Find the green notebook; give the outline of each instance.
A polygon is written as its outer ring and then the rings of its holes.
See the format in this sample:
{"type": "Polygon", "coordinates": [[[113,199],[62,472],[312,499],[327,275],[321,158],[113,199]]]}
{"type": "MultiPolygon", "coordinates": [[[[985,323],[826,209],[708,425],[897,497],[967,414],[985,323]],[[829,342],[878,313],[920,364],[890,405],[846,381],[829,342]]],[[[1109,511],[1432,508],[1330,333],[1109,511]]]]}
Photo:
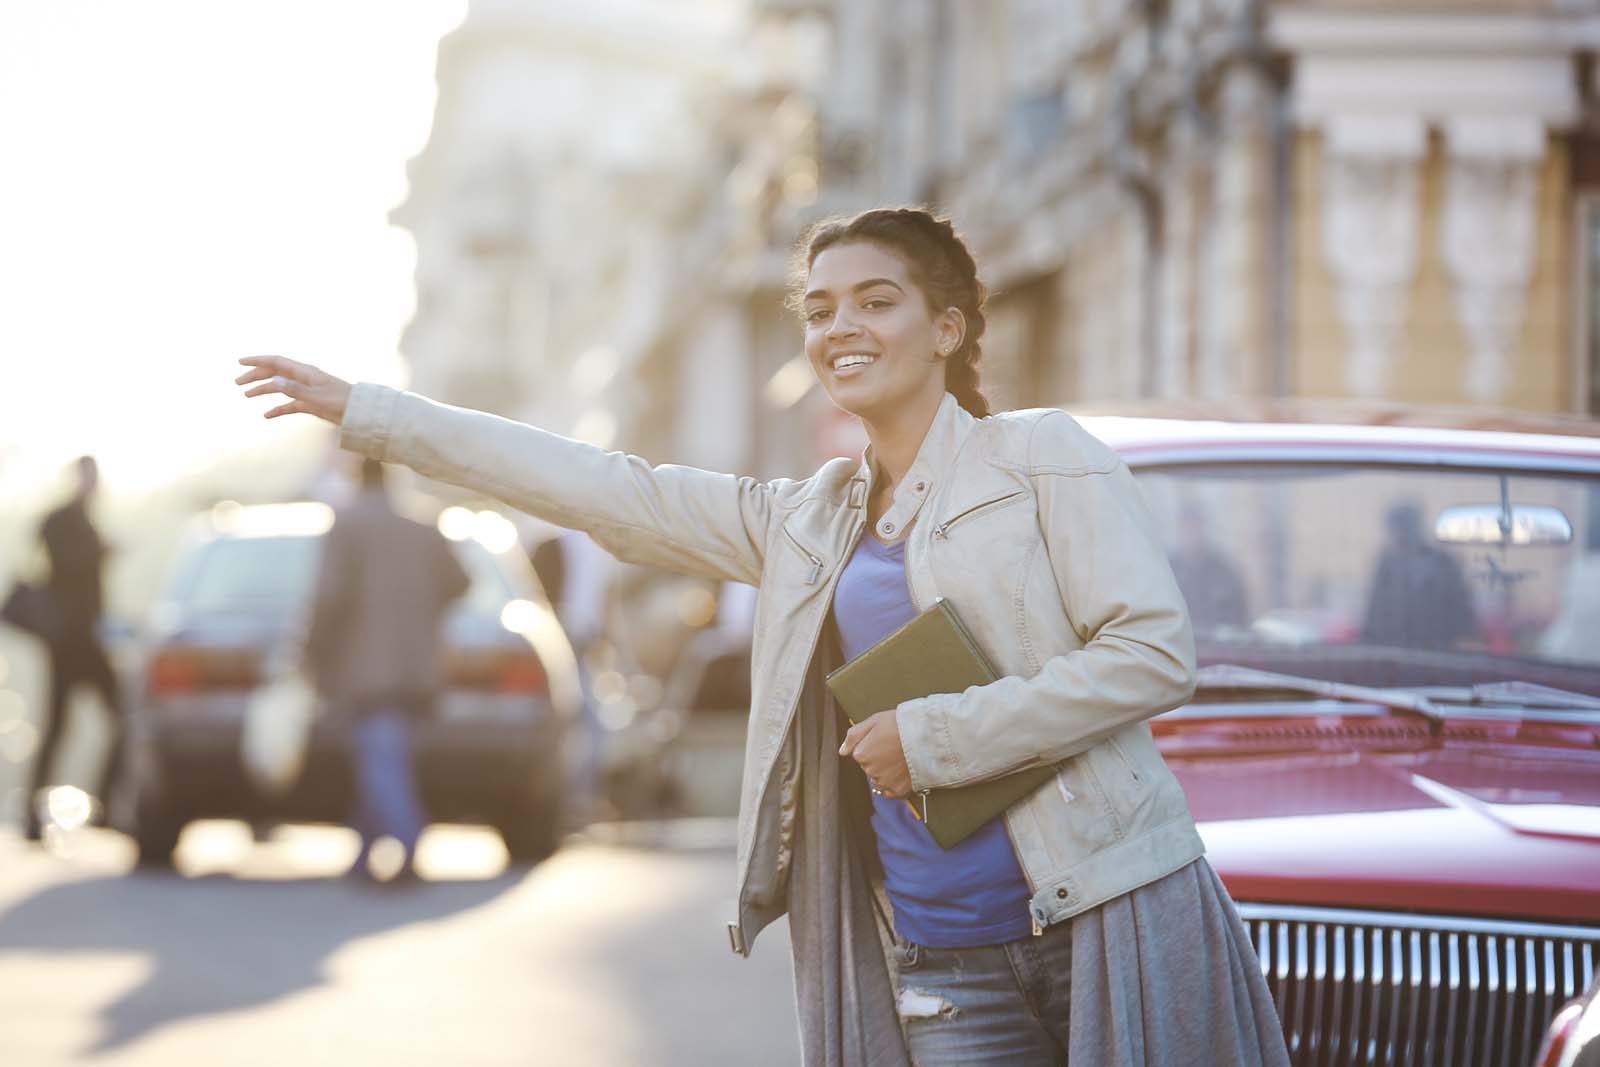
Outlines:
{"type": "MultiPolygon", "coordinates": [[[[940,598],[926,611],[827,676],[826,683],[853,724],[911,699],[942,693],[956,693],[997,680],[997,675],[946,599],[940,598]]],[[[993,779],[965,786],[931,790],[919,795],[912,809],[941,848],[951,848],[1051,778],[1056,769],[1049,764],[1033,766],[993,779]]]]}

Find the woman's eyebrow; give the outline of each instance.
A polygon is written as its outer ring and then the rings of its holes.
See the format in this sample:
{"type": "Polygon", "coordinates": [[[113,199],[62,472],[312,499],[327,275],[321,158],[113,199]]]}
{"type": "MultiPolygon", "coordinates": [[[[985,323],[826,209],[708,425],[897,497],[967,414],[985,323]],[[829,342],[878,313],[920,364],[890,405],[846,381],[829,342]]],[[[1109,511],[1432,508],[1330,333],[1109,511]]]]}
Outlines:
{"type": "MultiPolygon", "coordinates": [[[[888,285],[903,293],[903,288],[892,279],[880,277],[865,280],[852,286],[852,291],[859,292],[881,285],[888,285]]],[[[822,298],[828,295],[827,291],[818,289],[805,292],[803,299],[809,300],[815,298],[822,298]]]]}

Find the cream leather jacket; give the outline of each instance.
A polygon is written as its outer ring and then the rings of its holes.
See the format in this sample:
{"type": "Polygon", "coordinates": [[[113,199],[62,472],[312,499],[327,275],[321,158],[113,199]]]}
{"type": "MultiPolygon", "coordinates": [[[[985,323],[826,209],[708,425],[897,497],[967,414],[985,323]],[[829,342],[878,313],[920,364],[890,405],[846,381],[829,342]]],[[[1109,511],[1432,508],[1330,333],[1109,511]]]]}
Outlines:
{"type": "MultiPolygon", "coordinates": [[[[919,610],[947,597],[1003,677],[991,685],[910,701],[895,709],[906,758],[917,791],[978,781],[1042,761],[1058,767],[1055,778],[1007,813],[1006,825],[1032,894],[1030,909],[1036,931],[1175,871],[1204,852],[1183,793],[1156,749],[1146,719],[1186,702],[1194,687],[1194,649],[1186,609],[1142,497],[1122,459],[1058,409],[1016,411],[975,420],[947,393],[915,460],[877,526],[883,539],[905,538],[910,595],[919,610]]],[[[782,913],[792,819],[772,782],[790,771],[780,759],[844,564],[864,531],[872,461],[831,460],[809,479],[762,481],[678,466],[656,466],[495,416],[438,404],[412,394],[364,383],[354,386],[340,432],[344,446],[489,495],[560,525],[585,530],[620,559],[760,586],[752,659],[753,686],[739,822],[739,917],[730,927],[735,950],[744,953],[760,928],[782,913]]]]}

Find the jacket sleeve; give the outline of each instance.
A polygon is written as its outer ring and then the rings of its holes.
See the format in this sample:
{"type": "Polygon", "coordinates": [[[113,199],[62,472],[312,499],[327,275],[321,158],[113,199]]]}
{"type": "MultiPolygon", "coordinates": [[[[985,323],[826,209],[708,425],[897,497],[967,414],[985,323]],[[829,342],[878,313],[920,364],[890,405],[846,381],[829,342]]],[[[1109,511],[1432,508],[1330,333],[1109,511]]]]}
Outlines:
{"type": "Polygon", "coordinates": [[[1084,647],[1049,658],[1032,678],[1013,676],[958,694],[940,694],[900,704],[896,716],[914,787],[918,791],[979,781],[1039,762],[1055,763],[1086,750],[1122,728],[1182,704],[1194,694],[1196,653],[1186,607],[1151,517],[1125,463],[1060,412],[1042,417],[1029,446],[1029,475],[1035,489],[1045,549],[1066,614],[1084,647]]]}
{"type": "Polygon", "coordinates": [[[637,457],[603,449],[495,415],[437,403],[417,395],[368,383],[354,385],[341,427],[341,445],[381,460],[401,463],[429,477],[478,491],[561,526],[583,530],[619,559],[696,575],[759,584],[765,554],[766,536],[773,509],[770,484],[684,466],[652,466],[637,457]]]}

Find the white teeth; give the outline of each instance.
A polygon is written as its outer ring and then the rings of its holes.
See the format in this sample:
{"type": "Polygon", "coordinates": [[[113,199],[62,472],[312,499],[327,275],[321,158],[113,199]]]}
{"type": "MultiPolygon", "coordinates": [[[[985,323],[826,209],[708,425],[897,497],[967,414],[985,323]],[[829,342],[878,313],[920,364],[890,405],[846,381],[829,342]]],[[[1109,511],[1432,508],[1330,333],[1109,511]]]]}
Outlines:
{"type": "Polygon", "coordinates": [[[855,366],[869,364],[875,361],[876,357],[864,355],[853,354],[839,357],[834,360],[833,367],[836,371],[855,366]]]}

